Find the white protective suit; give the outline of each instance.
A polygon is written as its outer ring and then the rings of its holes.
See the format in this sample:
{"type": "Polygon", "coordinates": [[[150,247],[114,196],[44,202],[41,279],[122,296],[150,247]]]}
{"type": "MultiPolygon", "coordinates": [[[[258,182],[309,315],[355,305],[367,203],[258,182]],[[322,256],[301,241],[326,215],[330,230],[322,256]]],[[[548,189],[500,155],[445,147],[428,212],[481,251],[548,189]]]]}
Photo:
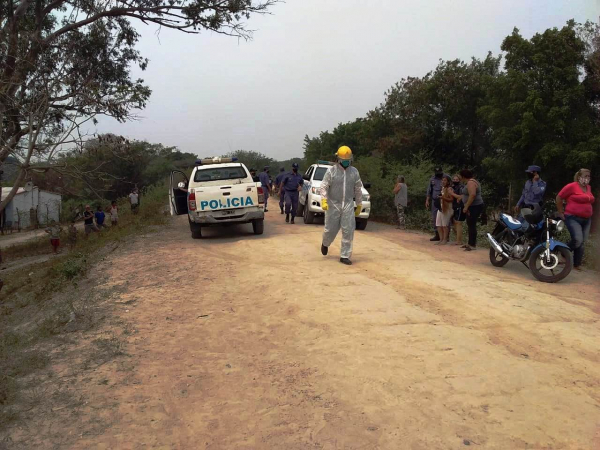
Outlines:
{"type": "Polygon", "coordinates": [[[338,162],[327,171],[320,185],[320,195],[327,200],[328,208],[325,214],[325,224],[323,236],[323,246],[330,247],[341,227],[342,231],[341,251],[340,258],[350,258],[352,253],[353,239],[355,227],[355,218],[354,201],[357,206],[362,205],[362,183],[358,170],[351,165],[345,170],[338,162]]]}

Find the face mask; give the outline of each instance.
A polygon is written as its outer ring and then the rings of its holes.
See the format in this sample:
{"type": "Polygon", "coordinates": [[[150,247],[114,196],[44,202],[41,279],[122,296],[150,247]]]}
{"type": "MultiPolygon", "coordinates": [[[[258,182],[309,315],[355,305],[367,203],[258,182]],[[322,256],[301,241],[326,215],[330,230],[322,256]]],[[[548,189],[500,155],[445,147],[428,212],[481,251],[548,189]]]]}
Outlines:
{"type": "Polygon", "coordinates": [[[343,166],[341,167],[348,168],[350,165],[350,160],[343,160],[339,163],[343,166]]]}
{"type": "Polygon", "coordinates": [[[460,185],[460,181],[453,181],[453,186],[457,186],[460,185]]]}
{"type": "Polygon", "coordinates": [[[582,185],[587,186],[590,182],[590,177],[579,177],[579,183],[582,185]]]}
{"type": "Polygon", "coordinates": [[[295,173],[299,172],[298,171],[298,169],[294,168],[293,171],[295,173]]]}
{"type": "Polygon", "coordinates": [[[527,175],[529,179],[533,179],[535,175],[533,174],[535,173],[528,172],[527,175]]]}
{"type": "Polygon", "coordinates": [[[436,173],[435,176],[436,178],[441,179],[443,177],[443,173],[436,173]]]}

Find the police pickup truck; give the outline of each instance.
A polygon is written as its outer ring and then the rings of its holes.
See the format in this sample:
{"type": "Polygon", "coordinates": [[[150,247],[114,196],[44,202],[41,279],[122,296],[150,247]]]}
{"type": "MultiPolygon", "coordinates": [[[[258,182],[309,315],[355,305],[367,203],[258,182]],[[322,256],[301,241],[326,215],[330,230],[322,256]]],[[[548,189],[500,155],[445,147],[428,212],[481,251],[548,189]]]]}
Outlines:
{"type": "Polygon", "coordinates": [[[180,215],[187,214],[189,222],[192,238],[197,239],[202,238],[202,228],[210,226],[224,226],[243,223],[251,223],[255,235],[263,234],[264,228],[264,193],[262,188],[255,182],[244,164],[236,162],[238,158],[209,158],[196,161],[196,165],[189,179],[182,171],[175,171],[171,172],[169,195],[171,215],[180,215]]]}
{"type": "MultiPolygon", "coordinates": [[[[303,190],[300,194],[297,215],[302,216],[305,224],[312,224],[315,217],[324,215],[321,205],[320,187],[325,174],[333,163],[325,161],[318,161],[318,163],[311,165],[303,176],[304,180],[303,190]]],[[[362,190],[362,212],[356,219],[356,229],[361,230],[366,229],[371,210],[370,196],[366,188],[370,188],[370,184],[364,182],[362,190]]]]}

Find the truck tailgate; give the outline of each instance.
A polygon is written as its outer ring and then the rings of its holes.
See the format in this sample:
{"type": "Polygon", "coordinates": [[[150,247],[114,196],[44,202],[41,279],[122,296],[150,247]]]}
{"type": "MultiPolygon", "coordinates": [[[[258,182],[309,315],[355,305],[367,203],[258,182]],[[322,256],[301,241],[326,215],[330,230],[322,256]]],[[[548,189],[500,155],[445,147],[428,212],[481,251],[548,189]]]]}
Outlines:
{"type": "Polygon", "coordinates": [[[199,187],[194,189],[196,200],[196,207],[198,212],[206,212],[224,210],[231,210],[241,208],[255,207],[259,206],[257,187],[253,182],[246,184],[239,184],[220,186],[199,187]]]}

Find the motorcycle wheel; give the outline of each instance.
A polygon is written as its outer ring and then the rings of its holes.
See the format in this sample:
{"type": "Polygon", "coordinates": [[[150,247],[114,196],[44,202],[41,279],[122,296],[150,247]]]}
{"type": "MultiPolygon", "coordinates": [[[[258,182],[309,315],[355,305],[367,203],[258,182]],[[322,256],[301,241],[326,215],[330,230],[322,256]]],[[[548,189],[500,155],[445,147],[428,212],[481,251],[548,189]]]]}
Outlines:
{"type": "Polygon", "coordinates": [[[489,258],[492,265],[496,267],[502,267],[508,263],[509,259],[498,253],[492,248],[490,248],[489,253],[489,258]]]}
{"type": "Polygon", "coordinates": [[[571,272],[573,263],[571,251],[564,247],[556,247],[550,253],[551,261],[543,261],[545,248],[541,247],[532,252],[529,261],[529,268],[535,278],[540,281],[548,283],[555,283],[565,278],[571,272]],[[546,268],[543,266],[551,267],[553,268],[546,268]],[[560,273],[558,270],[560,267],[560,273]]]}

